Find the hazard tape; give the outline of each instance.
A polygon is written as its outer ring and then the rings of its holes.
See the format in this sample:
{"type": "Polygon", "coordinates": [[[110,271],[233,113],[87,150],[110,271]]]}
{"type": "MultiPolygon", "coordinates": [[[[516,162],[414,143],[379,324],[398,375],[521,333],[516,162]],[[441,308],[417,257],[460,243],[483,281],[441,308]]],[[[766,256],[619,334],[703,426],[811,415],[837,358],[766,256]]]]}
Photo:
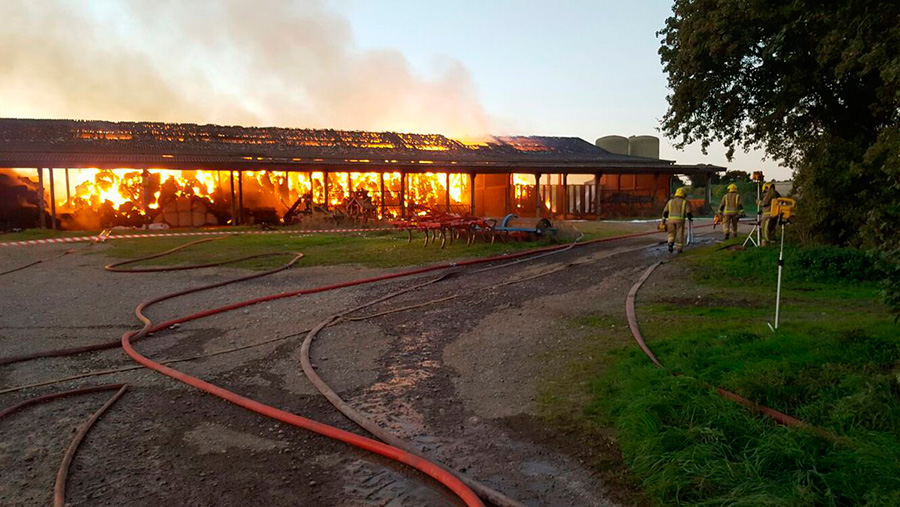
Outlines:
{"type": "Polygon", "coordinates": [[[298,235],[311,234],[343,233],[360,232],[375,232],[397,230],[393,228],[359,228],[357,229],[330,229],[296,230],[248,231],[216,231],[194,232],[147,234],[129,234],[103,235],[50,238],[9,242],[0,242],[0,247],[29,246],[51,244],[86,242],[102,242],[108,239],[129,239],[175,237],[218,235],[252,235],[275,234],[294,234],[298,235]]]}

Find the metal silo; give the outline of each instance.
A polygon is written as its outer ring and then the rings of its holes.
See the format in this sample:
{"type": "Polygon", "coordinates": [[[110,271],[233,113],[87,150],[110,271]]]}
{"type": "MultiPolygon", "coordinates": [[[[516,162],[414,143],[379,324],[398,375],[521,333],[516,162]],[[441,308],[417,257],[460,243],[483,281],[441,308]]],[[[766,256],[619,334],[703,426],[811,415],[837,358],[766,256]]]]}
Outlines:
{"type": "Polygon", "coordinates": [[[629,155],[629,140],[625,137],[617,135],[609,135],[597,139],[595,143],[596,146],[609,152],[614,154],[629,155]]]}
{"type": "Polygon", "coordinates": [[[630,136],[628,140],[629,149],[627,154],[634,156],[646,157],[648,158],[659,159],[660,147],[660,142],[658,137],[645,135],[639,136],[630,136]]]}

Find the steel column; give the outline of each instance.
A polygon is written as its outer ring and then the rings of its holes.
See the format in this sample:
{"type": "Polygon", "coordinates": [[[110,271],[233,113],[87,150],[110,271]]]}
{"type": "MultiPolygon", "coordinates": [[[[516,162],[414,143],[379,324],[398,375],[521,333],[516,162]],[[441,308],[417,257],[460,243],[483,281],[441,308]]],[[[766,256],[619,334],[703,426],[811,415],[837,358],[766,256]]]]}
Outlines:
{"type": "Polygon", "coordinates": [[[562,177],[563,197],[563,220],[566,220],[568,218],[569,206],[569,190],[567,182],[568,173],[563,173],[562,177]]]}
{"type": "Polygon", "coordinates": [[[45,205],[44,195],[43,174],[43,168],[37,168],[38,173],[39,211],[39,224],[41,229],[46,228],[44,213],[45,205]]]}
{"type": "MultiPolygon", "coordinates": [[[[602,190],[601,183],[602,173],[595,173],[595,204],[596,220],[601,220],[602,204],[602,190]]],[[[618,183],[621,184],[621,174],[620,174],[618,183]]]]}
{"type": "Polygon", "coordinates": [[[655,171],[653,182],[653,189],[652,204],[654,208],[658,206],[658,191],[659,173],[655,171]]]}
{"type": "Polygon", "coordinates": [[[243,209],[244,211],[243,200],[243,171],[238,171],[238,220],[240,224],[244,224],[243,209]]]}
{"type": "Polygon", "coordinates": [[[236,200],[235,191],[234,174],[234,170],[229,170],[230,180],[231,211],[231,218],[232,226],[237,225],[236,200]]]}
{"type": "Polygon", "coordinates": [[[66,196],[66,203],[67,207],[72,205],[71,204],[70,180],[69,177],[69,169],[65,167],[66,196]]]}
{"type": "Polygon", "coordinates": [[[48,171],[50,183],[50,203],[51,225],[51,230],[56,230],[57,226],[56,217],[55,190],[55,185],[53,172],[53,168],[48,168],[48,171]]]}
{"type": "Polygon", "coordinates": [[[512,189],[511,183],[513,175],[510,172],[507,176],[505,198],[505,202],[504,215],[508,215],[510,213],[511,195],[511,187],[512,189]]]}
{"type": "Polygon", "coordinates": [[[325,193],[324,200],[324,209],[328,212],[329,206],[329,175],[327,171],[323,171],[323,179],[324,195],[325,193]]]}
{"type": "Polygon", "coordinates": [[[406,191],[407,175],[405,171],[401,171],[400,199],[399,203],[401,216],[404,217],[406,216],[406,191]]]}
{"type": "Polygon", "coordinates": [[[541,219],[542,204],[540,183],[541,177],[541,173],[535,173],[535,187],[536,210],[536,217],[541,219]]]}
{"type": "Polygon", "coordinates": [[[450,174],[448,171],[445,175],[445,202],[447,214],[451,212],[451,208],[450,185],[450,174]]]}
{"type": "Polygon", "coordinates": [[[475,183],[476,173],[470,173],[470,215],[475,217],[475,183]]]}
{"type": "Polygon", "coordinates": [[[386,197],[384,177],[384,171],[380,172],[380,190],[381,200],[380,204],[381,212],[381,217],[384,218],[386,211],[386,197]]]}

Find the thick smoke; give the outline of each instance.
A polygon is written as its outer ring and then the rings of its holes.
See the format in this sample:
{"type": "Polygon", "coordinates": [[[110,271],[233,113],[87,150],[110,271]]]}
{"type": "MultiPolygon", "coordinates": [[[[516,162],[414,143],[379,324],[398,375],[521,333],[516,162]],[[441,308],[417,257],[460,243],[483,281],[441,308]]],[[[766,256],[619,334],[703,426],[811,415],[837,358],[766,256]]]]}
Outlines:
{"type": "Polygon", "coordinates": [[[0,7],[0,76],[0,116],[166,121],[426,132],[479,135],[490,131],[488,117],[479,102],[468,70],[458,61],[448,59],[434,76],[421,76],[414,71],[402,53],[392,50],[362,50],[354,43],[349,23],[320,1],[238,0],[156,0],[115,2],[64,0],[5,0],[0,7]]]}

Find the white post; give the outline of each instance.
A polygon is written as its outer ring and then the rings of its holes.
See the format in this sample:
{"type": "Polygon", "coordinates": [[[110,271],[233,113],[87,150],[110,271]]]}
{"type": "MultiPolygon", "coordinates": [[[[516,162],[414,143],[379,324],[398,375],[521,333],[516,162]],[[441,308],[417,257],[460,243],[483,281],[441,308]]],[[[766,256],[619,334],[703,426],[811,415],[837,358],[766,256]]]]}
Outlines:
{"type": "Polygon", "coordinates": [[[776,295],[776,309],[774,327],[776,331],[779,325],[780,309],[780,302],[781,286],[783,266],[784,265],[783,254],[785,227],[782,222],[781,246],[779,255],[778,266],[777,290],[776,295]]]}

